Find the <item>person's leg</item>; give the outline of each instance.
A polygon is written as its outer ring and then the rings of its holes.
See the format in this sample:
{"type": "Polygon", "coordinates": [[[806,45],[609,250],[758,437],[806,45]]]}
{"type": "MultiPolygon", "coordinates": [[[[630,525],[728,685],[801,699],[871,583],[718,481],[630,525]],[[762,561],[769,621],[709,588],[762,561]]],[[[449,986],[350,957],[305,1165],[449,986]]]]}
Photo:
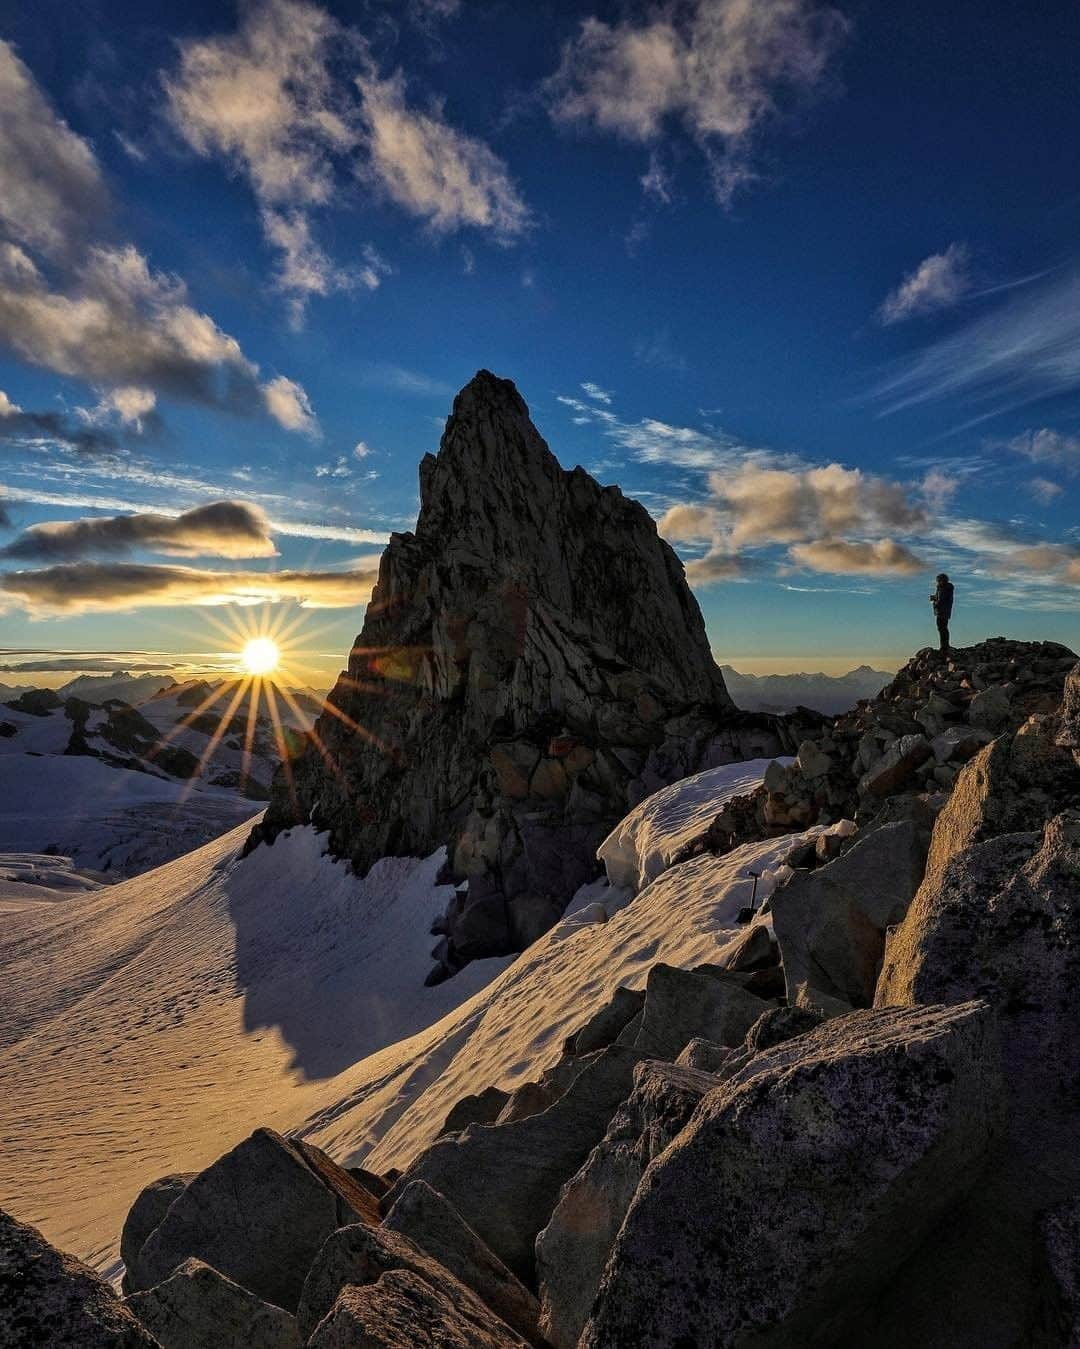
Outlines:
{"type": "Polygon", "coordinates": [[[939,618],[937,624],[940,642],[940,652],[947,653],[949,649],[949,628],[947,619],[939,618]]]}

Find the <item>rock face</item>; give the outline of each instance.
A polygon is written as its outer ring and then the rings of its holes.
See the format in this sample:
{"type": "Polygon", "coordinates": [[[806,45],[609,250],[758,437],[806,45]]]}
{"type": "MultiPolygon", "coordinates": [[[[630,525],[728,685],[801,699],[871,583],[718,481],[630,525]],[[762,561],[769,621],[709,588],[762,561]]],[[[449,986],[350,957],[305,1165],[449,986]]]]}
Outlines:
{"type": "Polygon", "coordinates": [[[1000,1115],[1000,1077],[994,1065],[989,1009],[978,1002],[957,1006],[856,1012],[757,1055],[743,1071],[704,1097],[686,1129],[650,1164],[626,1217],[605,1271],[593,1314],[581,1339],[583,1349],[753,1344],[759,1349],[843,1343],[846,1325],[862,1304],[871,1301],[956,1197],[962,1195],[980,1173],[1000,1115]]]}
{"type": "Polygon", "coordinates": [[[420,1180],[407,1185],[387,1215],[381,1231],[400,1233],[437,1260],[467,1287],[471,1288],[492,1311],[527,1340],[536,1341],[539,1309],[536,1299],[473,1231],[446,1199],[420,1180]]]}
{"type": "Polygon", "coordinates": [[[269,840],[297,821],[329,830],[331,850],[364,870],[385,854],[426,855],[447,844],[453,877],[469,883],[447,912],[436,960],[448,972],[474,957],[518,951],[553,924],[578,886],[596,873],[595,850],[608,831],[646,793],[689,772],[746,757],[747,736],[768,756],[790,749],[777,718],[735,712],[709,648],[701,615],[678,560],[643,507],[613,487],[602,488],[580,468],[564,472],[537,432],[514,385],[483,370],[457,396],[437,456],[426,455],[420,466],[421,505],[415,533],[394,534],[383,556],[364,626],[316,728],[317,743],[275,781],[269,811],[252,838],[269,840]],[[326,767],[319,744],[337,767],[326,767]]]}
{"type": "Polygon", "coordinates": [[[188,1257],[197,1257],[264,1300],[291,1311],[296,1306],[308,1268],[326,1236],[345,1223],[379,1222],[378,1203],[347,1173],[310,1145],[286,1140],[269,1129],[260,1129],[189,1182],[145,1241],[128,1270],[130,1287],[139,1292],[166,1280],[188,1257]]]}
{"type": "MultiPolygon", "coordinates": [[[[196,1173],[177,1173],[154,1180],[142,1190],[129,1211],[122,1230],[120,1241],[120,1254],[127,1270],[134,1264],[143,1245],[150,1234],[161,1222],[172,1203],[183,1191],[196,1173]]],[[[129,1274],[124,1275],[124,1292],[131,1292],[129,1274]]]]}
{"type": "Polygon", "coordinates": [[[856,837],[852,847],[830,863],[814,871],[800,872],[773,893],[771,905],[775,931],[782,953],[788,1000],[793,1002],[798,985],[805,983],[819,992],[857,1006],[871,1006],[884,951],[886,929],[903,919],[923,877],[928,841],[914,821],[897,821],[856,837]]]}
{"type": "MultiPolygon", "coordinates": [[[[353,1225],[337,1229],[322,1246],[306,1278],[296,1320],[302,1335],[319,1344],[328,1343],[347,1345],[384,1342],[377,1339],[318,1338],[317,1328],[324,1319],[336,1320],[334,1313],[343,1293],[353,1286],[370,1287],[392,1272],[406,1272],[447,1298],[477,1337],[474,1343],[486,1345],[485,1334],[497,1337],[491,1342],[522,1347],[526,1343],[445,1267],[398,1232],[353,1225]]],[[[373,1322],[364,1328],[372,1334],[376,1328],[373,1322]]],[[[440,1343],[436,1335],[431,1342],[440,1343]]]]}
{"type": "Polygon", "coordinates": [[[590,1312],[608,1255],[646,1166],[685,1127],[702,1097],[718,1083],[712,1074],[649,1060],[635,1069],[634,1090],[612,1120],[604,1139],[594,1148],[584,1166],[565,1184],[549,1223],[536,1239],[536,1257],[542,1309],[540,1331],[556,1349],[574,1349],[590,1312]]]}
{"type": "Polygon", "coordinates": [[[39,1345],[57,1349],[154,1349],[159,1344],[120,1300],[108,1284],[82,1262],[53,1248],[35,1228],[22,1224],[0,1210],[0,1345],[10,1349],[39,1345]]]}
{"type": "Polygon", "coordinates": [[[408,1270],[393,1270],[383,1275],[374,1285],[344,1287],[327,1317],[319,1324],[309,1342],[313,1349],[513,1349],[523,1343],[492,1316],[483,1324],[462,1315],[453,1295],[408,1270]]]}
{"type": "Polygon", "coordinates": [[[633,1070],[641,1055],[623,1046],[613,1045],[579,1062],[577,1075],[560,1098],[539,1113],[489,1126],[472,1125],[462,1133],[440,1139],[419,1156],[390,1193],[393,1199],[413,1180],[423,1180],[449,1200],[475,1232],[525,1284],[532,1282],[535,1236],[549,1218],[563,1183],[582,1165],[594,1145],[601,1139],[614,1112],[631,1091],[633,1070]]]}
{"type": "Polygon", "coordinates": [[[201,1261],[193,1258],[183,1262],[172,1276],[149,1291],[133,1294],[126,1303],[165,1349],[287,1349],[300,1349],[301,1342],[293,1315],[258,1298],[201,1261]]]}

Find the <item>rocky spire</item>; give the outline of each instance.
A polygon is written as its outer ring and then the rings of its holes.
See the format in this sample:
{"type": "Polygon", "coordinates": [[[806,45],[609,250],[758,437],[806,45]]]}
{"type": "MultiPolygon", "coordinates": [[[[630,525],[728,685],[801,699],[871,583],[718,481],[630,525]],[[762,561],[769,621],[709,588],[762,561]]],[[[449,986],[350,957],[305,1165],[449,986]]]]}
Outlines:
{"type": "Polygon", "coordinates": [[[362,630],[306,753],[275,781],[270,808],[254,839],[272,840],[281,829],[307,820],[330,832],[331,849],[364,870],[385,854],[425,855],[446,844],[453,878],[467,881],[448,913],[437,958],[446,971],[475,956],[518,950],[556,921],[576,887],[595,873],[595,848],[608,829],[645,793],[700,766],[752,752],[775,753],[782,747],[764,718],[742,730],[709,647],[702,618],[679,561],[644,508],[614,487],[601,487],[581,467],[564,472],[533,425],[514,384],[481,370],[456,398],[438,453],[420,464],[421,507],[415,532],[391,535],[362,630]]]}

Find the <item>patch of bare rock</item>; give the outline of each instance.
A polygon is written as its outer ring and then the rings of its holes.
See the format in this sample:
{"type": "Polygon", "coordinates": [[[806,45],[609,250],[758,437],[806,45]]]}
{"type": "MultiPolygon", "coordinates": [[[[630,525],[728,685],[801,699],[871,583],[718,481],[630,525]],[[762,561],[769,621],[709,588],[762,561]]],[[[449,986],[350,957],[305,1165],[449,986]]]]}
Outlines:
{"type": "MultiPolygon", "coordinates": [[[[642,990],[620,989],[565,1041],[561,1058],[529,1084],[491,1088],[458,1103],[440,1136],[393,1177],[340,1168],[318,1150],[262,1129],[197,1176],[168,1176],[142,1192],[125,1226],[126,1299],[12,1219],[0,1226],[0,1344],[376,1346],[550,1346],[554,1349],[834,1346],[1063,1349],[1080,1341],[1080,822],[1080,665],[1044,648],[993,642],[946,662],[920,654],[877,708],[863,708],[861,737],[895,768],[910,732],[901,720],[939,697],[928,730],[957,774],[951,787],[919,764],[880,798],[860,792],[869,772],[860,749],[846,767],[861,825],[851,836],[790,858],[790,877],[707,964],[690,970],[655,964],[642,990]],[[998,688],[983,671],[1009,684],[1006,699],[975,699],[998,688]],[[870,729],[896,715],[890,745],[870,729]]],[[[824,784],[818,819],[841,769],[833,732],[790,781],[824,784]]]]}

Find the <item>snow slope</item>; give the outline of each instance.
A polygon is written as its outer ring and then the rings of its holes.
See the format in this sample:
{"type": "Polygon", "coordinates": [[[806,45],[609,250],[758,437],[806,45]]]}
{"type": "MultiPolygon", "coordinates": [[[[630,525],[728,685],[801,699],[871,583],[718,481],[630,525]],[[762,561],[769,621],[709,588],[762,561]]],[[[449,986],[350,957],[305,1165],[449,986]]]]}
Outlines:
{"type": "MultiPolygon", "coordinates": [[[[150,873],[102,890],[0,916],[0,1206],[41,1227],[51,1240],[112,1272],[122,1218],[142,1184],[168,1171],[200,1169],[261,1123],[310,1137],[341,1161],[400,1166],[432,1139],[457,1099],[492,1083],[508,1088],[535,1076],[558,1057],[563,1040],[623,983],[641,987],[656,960],[688,966],[713,959],[750,894],[749,866],[764,872],[759,898],[775,884],[792,837],[672,866],[629,902],[627,891],[594,883],[559,924],[516,960],[476,962],[451,981],[426,989],[432,917],[444,908],[449,892],[434,884],[441,860],[384,859],[364,881],[323,855],[320,836],[301,828],[239,860],[246,826],[150,873]]],[[[692,778],[686,790],[700,803],[701,784],[692,778]]]]}

